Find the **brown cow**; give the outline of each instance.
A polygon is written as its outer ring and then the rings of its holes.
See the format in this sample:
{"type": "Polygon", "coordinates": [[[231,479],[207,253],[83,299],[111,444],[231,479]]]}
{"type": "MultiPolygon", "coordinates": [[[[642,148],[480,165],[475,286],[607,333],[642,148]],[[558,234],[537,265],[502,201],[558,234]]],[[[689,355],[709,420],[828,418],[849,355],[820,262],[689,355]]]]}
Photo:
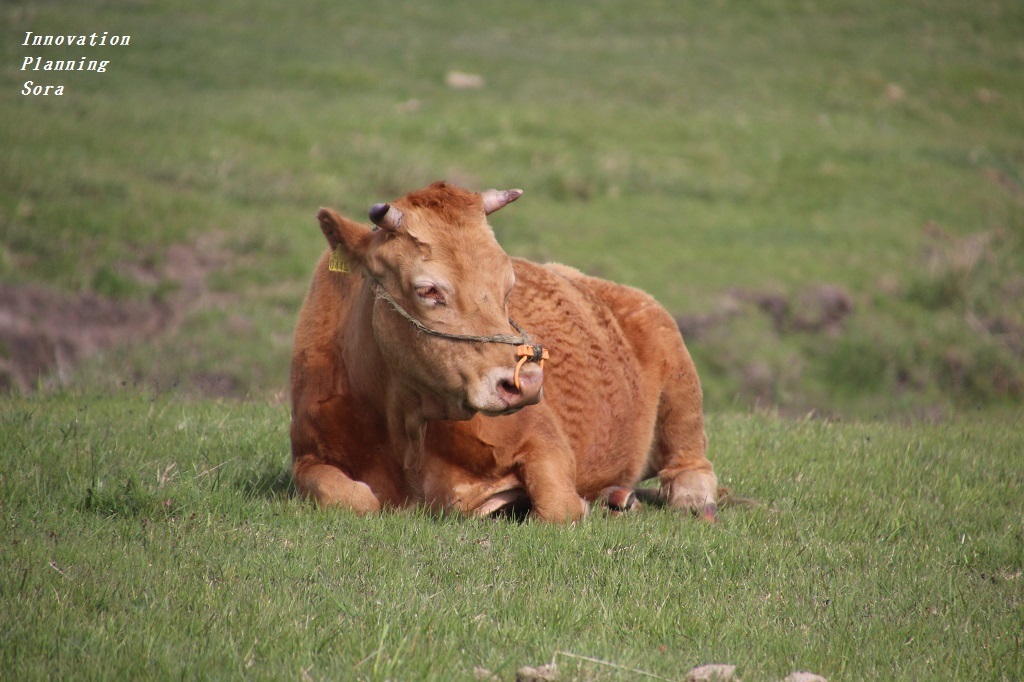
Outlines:
{"type": "Polygon", "coordinates": [[[471,192],[439,182],[392,203],[371,208],[372,230],[323,208],[318,217],[330,248],[319,261],[296,328],[292,365],[292,446],[294,479],[299,492],[322,505],[337,505],[361,512],[419,504],[483,515],[526,503],[535,517],[550,521],[573,521],[585,515],[589,502],[611,495],[614,505],[632,506],[627,489],[648,476],[659,475],[661,497],[670,504],[715,519],[717,479],[705,454],[701,391],[695,368],[672,317],[648,295],[635,289],[590,277],[568,267],[509,258],[498,244],[485,216],[520,197],[521,190],[471,192]]]}

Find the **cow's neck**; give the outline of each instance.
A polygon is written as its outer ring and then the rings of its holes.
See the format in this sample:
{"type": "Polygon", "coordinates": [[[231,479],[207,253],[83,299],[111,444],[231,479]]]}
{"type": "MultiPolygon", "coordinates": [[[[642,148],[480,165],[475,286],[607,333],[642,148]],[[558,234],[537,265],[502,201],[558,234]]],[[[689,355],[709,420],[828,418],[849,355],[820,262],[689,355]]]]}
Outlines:
{"type": "Polygon", "coordinates": [[[423,420],[463,418],[450,413],[450,408],[442,396],[394,372],[385,359],[377,340],[373,325],[373,306],[380,304],[370,287],[362,286],[356,295],[357,300],[340,332],[342,336],[338,345],[346,370],[349,393],[362,404],[384,413],[392,414],[396,406],[406,412],[417,414],[423,420]]]}
{"type": "Polygon", "coordinates": [[[349,316],[339,332],[343,338],[339,340],[339,348],[347,374],[348,388],[353,397],[363,405],[374,408],[382,413],[387,407],[389,393],[394,382],[374,337],[372,322],[374,297],[367,286],[360,286],[355,294],[356,298],[355,304],[351,306],[349,316]]]}
{"type": "Polygon", "coordinates": [[[398,393],[393,393],[387,414],[388,428],[393,455],[402,466],[405,477],[407,495],[414,501],[418,502],[422,500],[422,480],[421,472],[424,459],[424,444],[426,432],[426,421],[416,402],[398,393]]]}
{"type": "Polygon", "coordinates": [[[408,494],[419,503],[423,498],[423,468],[425,460],[425,442],[427,425],[430,421],[467,418],[463,413],[454,414],[446,401],[430,392],[392,377],[386,410],[390,438],[393,452],[403,468],[405,474],[408,494]]]}
{"type": "Polygon", "coordinates": [[[432,420],[466,417],[449,414],[450,408],[441,397],[394,375],[384,358],[378,345],[373,327],[373,306],[379,303],[369,287],[362,286],[357,294],[358,298],[342,331],[345,337],[340,346],[344,361],[351,395],[359,402],[376,410],[386,420],[391,449],[397,461],[402,464],[406,475],[409,496],[419,499],[422,495],[420,470],[423,462],[426,423],[432,420]]]}

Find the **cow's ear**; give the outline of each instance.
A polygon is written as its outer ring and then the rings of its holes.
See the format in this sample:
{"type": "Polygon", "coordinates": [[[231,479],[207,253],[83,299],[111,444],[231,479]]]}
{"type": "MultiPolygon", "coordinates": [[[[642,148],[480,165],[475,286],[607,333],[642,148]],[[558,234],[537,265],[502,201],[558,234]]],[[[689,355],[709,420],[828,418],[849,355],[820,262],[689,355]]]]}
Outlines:
{"type": "Polygon", "coordinates": [[[367,242],[372,233],[367,227],[346,218],[331,209],[321,208],[318,213],[318,221],[332,251],[340,248],[352,259],[361,260],[364,255],[367,242]]]}

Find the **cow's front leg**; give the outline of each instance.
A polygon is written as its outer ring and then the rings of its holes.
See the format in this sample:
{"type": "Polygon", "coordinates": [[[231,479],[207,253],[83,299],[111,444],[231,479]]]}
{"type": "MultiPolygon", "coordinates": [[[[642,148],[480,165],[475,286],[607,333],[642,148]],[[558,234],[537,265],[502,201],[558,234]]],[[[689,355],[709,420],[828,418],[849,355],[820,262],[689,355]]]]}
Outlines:
{"type": "Polygon", "coordinates": [[[382,506],[381,502],[367,483],[352,479],[336,466],[322,462],[312,454],[296,458],[293,463],[293,479],[298,490],[302,496],[313,500],[320,507],[336,506],[350,509],[358,513],[369,513],[379,511],[382,506]]]}
{"type": "Polygon", "coordinates": [[[556,451],[546,450],[534,452],[532,457],[522,463],[520,474],[532,505],[531,515],[543,521],[557,523],[574,522],[584,517],[589,510],[588,504],[576,492],[576,477],[574,457],[567,451],[556,451]]]}

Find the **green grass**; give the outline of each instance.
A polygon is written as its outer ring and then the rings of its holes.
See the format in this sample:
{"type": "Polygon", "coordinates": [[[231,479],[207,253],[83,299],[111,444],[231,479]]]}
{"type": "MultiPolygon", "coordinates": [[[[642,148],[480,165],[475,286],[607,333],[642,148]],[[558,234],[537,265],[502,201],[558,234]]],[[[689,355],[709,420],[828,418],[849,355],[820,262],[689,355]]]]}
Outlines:
{"type": "Polygon", "coordinates": [[[942,425],[850,424],[784,420],[765,414],[712,417],[709,428],[714,461],[726,485],[761,502],[756,508],[727,507],[714,528],[654,507],[624,518],[596,514],[572,528],[403,513],[361,518],[342,512],[317,511],[295,497],[286,471],[287,413],[280,405],[65,394],[6,402],[0,421],[0,532],[4,569],[0,574],[0,670],[11,679],[73,676],[82,679],[217,677],[344,679],[471,679],[478,665],[511,680],[517,667],[558,660],[561,679],[634,679],[619,665],[675,680],[696,664],[734,663],[745,680],[779,679],[795,669],[810,670],[832,679],[1018,679],[1024,672],[1024,576],[1022,417],[1000,423],[978,416],[942,425]]]}
{"type": "Polygon", "coordinates": [[[1024,132],[1023,11],[1017,2],[807,3],[769,0],[702,4],[598,2],[576,5],[401,1],[328,7],[306,0],[288,5],[205,4],[9,3],[0,15],[0,30],[10,36],[100,29],[132,35],[131,46],[95,52],[112,62],[106,74],[66,74],[64,98],[17,96],[26,74],[16,69],[28,49],[12,38],[1,46],[0,90],[8,93],[0,112],[0,228],[0,280],[125,297],[173,297],[183,283],[166,264],[176,246],[218,256],[203,280],[218,296],[186,296],[185,323],[161,339],[156,361],[148,349],[114,350],[66,381],[87,387],[106,377],[186,390],[211,373],[229,377],[235,396],[275,394],[286,382],[289,333],[312,265],[324,244],[312,216],[325,203],[360,217],[368,205],[445,177],[475,188],[519,185],[527,196],[494,220],[500,239],[512,254],[561,262],[647,289],[679,316],[713,313],[734,289],[778,292],[792,301],[820,282],[841,286],[856,306],[843,331],[852,338],[775,333],[750,309],[692,343],[713,409],[768,402],[789,411],[860,415],[943,414],[980,405],[1020,404],[1024,396],[1024,132]],[[954,240],[987,235],[987,245],[974,263],[937,262],[932,252],[958,253],[956,242],[934,240],[934,225],[954,240]],[[882,379],[863,382],[857,369],[835,372],[849,346],[875,349],[863,365],[882,379]],[[451,69],[480,73],[486,85],[478,90],[451,90],[443,79],[451,69]],[[224,334],[234,316],[253,328],[249,334],[224,334]],[[750,373],[767,374],[770,386],[751,391],[750,373]]]}
{"type": "MultiPolygon", "coordinates": [[[[558,661],[561,679],[632,679],[623,666],[676,680],[701,662],[733,662],[745,680],[776,679],[802,668],[836,679],[1019,679],[1024,676],[1021,415],[1024,384],[1024,5],[1018,2],[725,0],[711,3],[543,2],[210,3],[6,2],[0,17],[0,284],[169,304],[178,314],[158,339],[109,348],[41,382],[38,396],[0,396],[0,678],[236,677],[338,679],[469,679],[477,665],[510,680],[518,666],[558,661]],[[321,204],[361,217],[368,207],[443,177],[472,188],[523,187],[525,198],[492,218],[501,243],[514,255],[557,261],[649,290],[675,314],[717,320],[688,340],[705,387],[713,460],[725,484],[762,505],[724,510],[714,529],[657,509],[617,520],[599,514],[571,529],[402,514],[363,518],[312,509],[294,498],[286,467],[288,413],[282,403],[294,320],[323,241],[313,216],[321,204]],[[107,74],[20,73],[25,30],[42,34],[102,31],[133,36],[130,47],[87,52],[112,61],[107,74]],[[837,329],[800,329],[820,283],[842,288],[854,309],[837,329]],[[63,98],[18,96],[27,78],[65,83],[63,98]],[[452,69],[481,74],[484,88],[454,91],[444,81],[452,69]],[[751,302],[764,293],[790,305],[779,323],[751,302]],[[791,420],[748,409],[760,403],[787,415],[841,415],[841,421],[791,420]]],[[[13,347],[0,341],[0,384],[13,347]]]]}

